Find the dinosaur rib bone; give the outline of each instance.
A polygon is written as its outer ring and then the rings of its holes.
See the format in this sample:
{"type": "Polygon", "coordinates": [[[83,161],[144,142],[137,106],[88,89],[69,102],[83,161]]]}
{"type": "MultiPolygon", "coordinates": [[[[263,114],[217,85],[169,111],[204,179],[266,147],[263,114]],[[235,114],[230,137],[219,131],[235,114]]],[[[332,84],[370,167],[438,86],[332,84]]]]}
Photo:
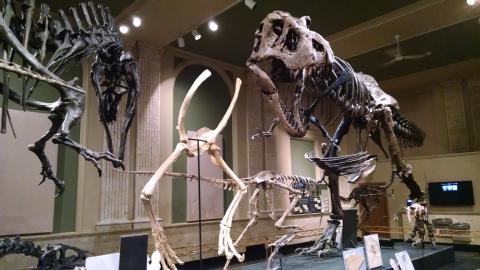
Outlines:
{"type": "Polygon", "coordinates": [[[192,85],[188,91],[183,101],[179,111],[177,129],[179,133],[180,139],[180,141],[185,143],[188,141],[188,137],[186,133],[185,126],[184,122],[185,122],[186,113],[188,110],[190,103],[191,100],[193,96],[198,89],[201,84],[209,77],[211,76],[211,72],[207,69],[202,72],[197,78],[192,85]]]}

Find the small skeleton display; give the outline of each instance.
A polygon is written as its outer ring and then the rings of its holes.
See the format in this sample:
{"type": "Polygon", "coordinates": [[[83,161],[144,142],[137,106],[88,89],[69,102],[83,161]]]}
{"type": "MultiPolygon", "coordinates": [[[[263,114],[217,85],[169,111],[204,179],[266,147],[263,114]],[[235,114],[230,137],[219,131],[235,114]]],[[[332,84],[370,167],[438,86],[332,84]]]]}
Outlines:
{"type": "Polygon", "coordinates": [[[293,231],[289,231],[289,232],[281,237],[276,241],[275,242],[268,245],[268,247],[272,250],[271,253],[268,258],[266,270],[282,270],[282,264],[285,256],[280,253],[280,249],[286,245],[299,234],[293,231]]]}
{"type": "MultiPolygon", "coordinates": [[[[381,137],[381,129],[387,140],[390,157],[396,173],[410,190],[410,199],[424,199],[424,194],[420,189],[401,154],[400,146],[410,147],[423,145],[424,133],[414,124],[401,115],[397,101],[381,89],[373,77],[360,73],[355,73],[352,67],[345,61],[335,56],[328,42],[319,34],[309,29],[311,21],[308,15],[297,19],[286,12],[276,11],[267,15],[257,28],[252,52],[245,65],[252,71],[258,80],[262,95],[274,112],[276,117],[269,131],[260,133],[251,137],[264,137],[273,135],[272,131],[279,123],[291,137],[304,137],[311,124],[319,128],[328,143],[322,158],[329,159],[337,156],[342,138],[348,133],[350,126],[354,126],[360,134],[365,133],[386,153],[382,146],[381,137]],[[315,115],[317,104],[337,104],[338,112],[331,110],[328,122],[333,123],[336,118],[342,118],[332,137],[320,121],[320,115],[315,115]],[[279,96],[280,84],[294,84],[290,107],[279,96]],[[313,94],[312,102],[307,105],[304,96],[308,93],[313,94]]],[[[336,246],[334,232],[343,216],[339,194],[339,171],[326,169],[332,202],[332,219],[321,240],[312,248],[301,250],[306,254],[312,254],[316,252],[321,255],[331,247],[336,246]]],[[[352,172],[351,183],[372,171],[372,160],[367,159],[362,163],[357,163],[354,167],[361,169],[356,172],[352,172]]],[[[359,136],[358,148],[365,148],[368,140],[359,136]]],[[[353,155],[341,162],[346,163],[358,161],[353,155]]],[[[321,166],[321,162],[315,164],[321,166]]]]}
{"type": "Polygon", "coordinates": [[[0,68],[3,74],[0,86],[0,92],[3,96],[2,103],[1,133],[6,133],[8,119],[13,132],[15,134],[9,112],[9,101],[19,104],[21,108],[48,112],[52,125],[44,135],[28,148],[39,158],[41,165],[42,184],[46,179],[52,180],[58,189],[57,196],[64,191],[64,182],[55,176],[48,158],[44,152],[46,143],[50,140],[56,144],[62,144],[73,149],[95,166],[101,175],[101,169],[97,161],[103,159],[109,161],[117,168],[122,168],[127,134],[135,113],[137,95],[139,91],[137,66],[131,55],[124,51],[119,34],[108,8],[101,5],[95,6],[92,2],[80,3],[80,12],[75,6],[69,9],[74,21],[73,25],[64,10],[58,10],[58,19],[53,19],[48,5],[42,3],[39,10],[34,12],[34,0],[16,1],[7,0],[2,3],[2,16],[0,16],[0,33],[1,51],[0,68]],[[91,72],[91,79],[99,105],[99,119],[105,130],[108,147],[108,152],[95,152],[70,139],[71,128],[80,121],[85,109],[86,93],[77,83],[78,77],[68,82],[60,77],[70,67],[91,56],[95,57],[91,72]],[[119,103],[124,95],[127,95],[126,109],[123,118],[119,148],[116,157],[114,153],[111,133],[108,125],[117,120],[119,103]],[[33,99],[32,95],[41,83],[46,83],[59,94],[58,101],[49,103],[33,99]],[[13,90],[15,75],[20,78],[22,87],[20,91],[13,90]]]}
{"type": "Polygon", "coordinates": [[[411,232],[409,236],[406,240],[406,242],[413,242],[412,245],[414,247],[419,247],[423,248],[424,246],[425,234],[426,230],[428,232],[428,236],[432,244],[432,248],[436,248],[436,241],[434,235],[433,227],[429,220],[428,215],[428,210],[425,204],[415,202],[409,206],[405,207],[405,209],[409,223],[413,224],[412,223],[412,215],[414,219],[414,225],[411,232]],[[412,240],[418,235],[418,239],[414,241],[412,240]]]}
{"type": "Polygon", "coordinates": [[[187,136],[185,126],[185,117],[188,110],[191,99],[202,82],[208,78],[212,73],[208,70],[204,70],[194,82],[184,99],[179,112],[177,129],[179,133],[179,142],[176,146],[173,152],[161,165],[155,173],[149,180],[144,187],[141,193],[141,198],[149,217],[152,229],[152,234],[155,242],[155,246],[162,256],[161,261],[162,269],[177,269],[175,265],[184,263],[177,256],[169,244],[163,229],[156,216],[151,200],[153,194],[156,186],[167,170],[178,158],[183,153],[190,157],[198,156],[205,152],[210,155],[212,163],[222,168],[225,173],[231,178],[235,185],[236,193],[220,224],[218,251],[219,256],[224,252],[228,260],[235,256],[239,261],[244,261],[244,256],[239,254],[234,246],[233,242],[230,235],[230,231],[232,224],[233,216],[242,198],[246,195],[247,187],[230,168],[223,159],[220,149],[215,143],[217,137],[226,126],[231,115],[238,97],[241,84],[241,80],[237,78],[235,88],[235,92],[231,102],[225,114],[218,125],[213,131],[205,127],[200,129],[190,138],[187,136]]]}
{"type": "Polygon", "coordinates": [[[44,250],[41,246],[37,246],[31,241],[25,241],[20,239],[20,237],[15,237],[14,239],[6,238],[0,241],[0,258],[12,254],[22,254],[26,256],[36,257],[38,260],[37,266],[32,269],[45,270],[72,270],[78,267],[84,267],[86,258],[89,253],[86,251],[75,247],[60,243],[52,245],[48,244],[44,250]]]}
{"type": "MultiPolygon", "coordinates": [[[[282,236],[282,239],[289,239],[284,245],[288,243],[296,235],[295,230],[300,228],[300,226],[292,225],[283,225],[285,219],[295,206],[298,201],[306,190],[314,190],[320,182],[312,178],[296,175],[286,175],[277,173],[273,171],[262,171],[253,176],[240,178],[244,185],[254,188],[249,201],[251,207],[250,216],[250,220],[233,245],[237,246],[249,229],[256,224],[259,213],[258,206],[259,192],[263,189],[270,212],[269,217],[276,221],[275,226],[278,229],[290,229],[286,235],[282,236]],[[275,188],[287,191],[291,198],[291,202],[288,208],[284,210],[282,215],[277,221],[274,212],[274,208],[272,200],[272,193],[275,188]]],[[[200,177],[200,181],[206,182],[224,189],[232,190],[236,188],[236,183],[234,179],[220,179],[208,177],[200,177]]],[[[183,178],[189,181],[198,180],[198,176],[181,173],[169,172],[164,171],[162,176],[169,176],[177,178],[183,178]]],[[[125,173],[142,174],[156,174],[156,172],[148,171],[124,171],[125,173]]],[[[227,260],[224,269],[228,267],[232,258],[227,256],[227,260]]]]}
{"type": "Polygon", "coordinates": [[[344,203],[348,204],[352,201],[354,201],[353,207],[357,207],[360,204],[363,208],[358,217],[362,217],[365,212],[366,214],[366,218],[363,222],[367,221],[370,217],[377,207],[381,199],[384,197],[393,195],[393,191],[391,195],[387,193],[388,188],[393,184],[393,180],[389,184],[385,185],[378,186],[368,185],[361,185],[354,188],[351,192],[348,197],[344,197],[340,196],[340,200],[344,203]]]}

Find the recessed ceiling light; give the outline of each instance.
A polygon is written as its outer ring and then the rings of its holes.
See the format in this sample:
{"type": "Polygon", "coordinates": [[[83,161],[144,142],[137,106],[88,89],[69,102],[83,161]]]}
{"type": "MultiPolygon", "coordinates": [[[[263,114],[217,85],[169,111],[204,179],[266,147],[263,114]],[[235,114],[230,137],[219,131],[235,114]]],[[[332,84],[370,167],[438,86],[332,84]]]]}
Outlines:
{"type": "Polygon", "coordinates": [[[466,1],[468,5],[473,6],[475,4],[475,0],[468,0],[466,1]]]}
{"type": "Polygon", "coordinates": [[[192,33],[191,31],[193,37],[194,37],[195,40],[197,40],[201,39],[201,34],[197,31],[199,30],[194,29],[193,31],[192,29],[192,33]]]}
{"type": "Polygon", "coordinates": [[[119,31],[123,34],[127,34],[129,31],[129,27],[125,25],[120,25],[119,27],[119,31]]]}
{"type": "Polygon", "coordinates": [[[178,47],[181,48],[185,47],[185,41],[183,37],[179,37],[177,40],[178,47]]]}
{"type": "Polygon", "coordinates": [[[256,7],[257,3],[253,0],[245,0],[244,3],[248,8],[252,10],[256,7]]]}
{"type": "Polygon", "coordinates": [[[132,19],[132,23],[134,27],[140,27],[142,23],[142,22],[141,18],[137,16],[133,16],[132,19]]]}
{"type": "Polygon", "coordinates": [[[216,31],[217,31],[219,27],[217,23],[215,21],[211,20],[210,22],[209,20],[208,26],[210,30],[215,32],[216,31]]]}

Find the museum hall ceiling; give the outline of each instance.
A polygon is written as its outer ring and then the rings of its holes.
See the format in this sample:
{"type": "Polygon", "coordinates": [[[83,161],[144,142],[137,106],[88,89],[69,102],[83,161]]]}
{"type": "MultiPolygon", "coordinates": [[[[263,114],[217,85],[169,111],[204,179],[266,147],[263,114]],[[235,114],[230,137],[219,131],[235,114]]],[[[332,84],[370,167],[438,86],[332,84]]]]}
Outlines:
{"type": "MultiPolygon", "coordinates": [[[[211,32],[205,23],[197,27],[202,36],[201,40],[195,41],[189,31],[183,37],[187,46],[183,49],[243,67],[251,51],[254,31],[265,15],[275,10],[287,11],[297,17],[307,15],[311,17],[312,23],[311,28],[325,37],[330,41],[335,54],[348,60],[356,70],[371,74],[381,81],[433,68],[452,64],[480,57],[480,5],[468,6],[465,1],[453,0],[430,0],[416,1],[412,0],[396,1],[373,0],[369,1],[344,0],[340,1],[276,0],[257,0],[257,7],[251,11],[241,1],[216,16],[212,16],[219,25],[219,31],[211,32]],[[400,47],[404,55],[412,55],[430,52],[430,55],[421,59],[400,61],[389,66],[380,66],[392,58],[385,52],[396,48],[394,36],[400,34],[400,47]]],[[[177,42],[173,39],[170,46],[177,47],[177,42]]]]}

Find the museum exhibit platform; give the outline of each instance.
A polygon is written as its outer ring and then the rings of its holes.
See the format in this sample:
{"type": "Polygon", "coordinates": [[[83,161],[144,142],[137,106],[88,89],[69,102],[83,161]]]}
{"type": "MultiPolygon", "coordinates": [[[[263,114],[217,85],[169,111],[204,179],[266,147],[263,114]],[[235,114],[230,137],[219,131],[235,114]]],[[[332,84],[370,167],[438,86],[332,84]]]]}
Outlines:
{"type": "MultiPolygon", "coordinates": [[[[426,248],[422,249],[412,248],[410,243],[400,243],[396,242],[393,248],[381,248],[384,267],[378,269],[387,270],[393,270],[389,263],[389,258],[395,258],[395,253],[403,251],[407,251],[411,259],[416,270],[432,270],[455,262],[454,246],[441,245],[437,245],[436,249],[431,249],[430,245],[426,244],[426,248]]],[[[341,256],[325,258],[320,258],[316,256],[300,256],[293,254],[285,257],[282,264],[282,269],[285,270],[295,269],[312,270],[316,269],[331,270],[344,270],[344,265],[343,260],[341,256]]],[[[266,262],[257,263],[238,265],[233,265],[230,269],[243,270],[262,270],[266,269],[266,262]]]]}

